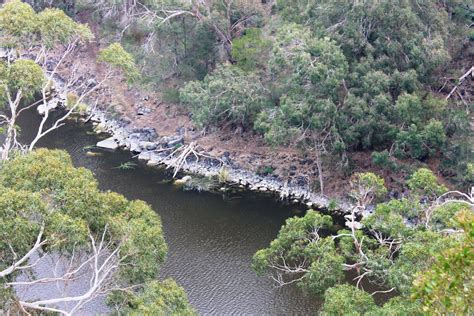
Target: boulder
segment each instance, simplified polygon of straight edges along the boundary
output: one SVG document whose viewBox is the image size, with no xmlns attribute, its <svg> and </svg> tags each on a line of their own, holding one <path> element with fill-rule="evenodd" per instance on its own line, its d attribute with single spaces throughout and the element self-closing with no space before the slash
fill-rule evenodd
<svg viewBox="0 0 474 316">
<path fill-rule="evenodd" d="M 142 151 L 142 150 L 139 144 L 141 144 L 140 143 L 139 139 L 134 138 L 130 138 L 132 139 L 129 139 L 130 145 L 129 145 L 131 153 L 132 152 L 136 152 L 138 153 Z"/>
<path fill-rule="evenodd" d="M 130 134 L 130 137 L 136 137 L 131 135 L 137 135 L 135 136 L 141 139 L 139 140 L 148 141 L 152 141 L 158 137 L 158 135 L 155 129 L 153 128 L 147 127 L 143 127 L 145 128 L 136 128 L 132 130 L 132 134 Z"/>
<path fill-rule="evenodd" d="M 96 146 L 100 148 L 111 150 L 116 150 L 119 146 L 114 137 L 110 137 L 97 143 Z"/>
<path fill-rule="evenodd" d="M 98 83 L 96 79 L 92 78 L 90 79 L 88 79 L 87 82 L 87 86 L 89 87 L 93 87 L 97 85 Z"/>
<path fill-rule="evenodd" d="M 8 51 L 5 49 L 1 47 L 0 48 L 0 59 L 6 59 L 8 56 Z"/>
<path fill-rule="evenodd" d="M 163 140 L 169 148 L 175 147 L 176 145 L 183 144 L 184 140 L 184 137 L 181 135 L 174 135 L 176 136 L 165 137 Z"/>
<path fill-rule="evenodd" d="M 184 177 L 180 179 L 176 179 L 174 182 L 174 184 L 179 185 L 183 185 L 185 184 L 192 179 L 191 176 L 184 176 Z"/>
<path fill-rule="evenodd" d="M 158 145 L 156 143 L 147 141 L 141 141 L 139 144 L 140 147 L 144 150 L 150 151 L 153 150 L 157 149 Z"/>
<path fill-rule="evenodd" d="M 152 109 L 149 108 L 144 106 L 140 106 L 142 107 L 139 107 L 137 111 L 137 115 L 144 115 L 148 114 L 152 112 Z"/>
<path fill-rule="evenodd" d="M 150 159 L 147 163 L 147 166 L 155 166 L 159 165 L 159 161 L 158 161 L 154 159 Z"/>
<path fill-rule="evenodd" d="M 62 100 L 59 98 L 55 97 L 46 103 L 47 104 L 41 103 L 37 108 L 37 110 L 40 115 L 44 115 L 47 112 L 51 110 L 56 108 L 62 104 Z"/>
<path fill-rule="evenodd" d="M 151 159 L 151 153 L 149 152 L 143 152 L 138 155 L 138 160 L 143 160 L 147 161 Z"/>
</svg>

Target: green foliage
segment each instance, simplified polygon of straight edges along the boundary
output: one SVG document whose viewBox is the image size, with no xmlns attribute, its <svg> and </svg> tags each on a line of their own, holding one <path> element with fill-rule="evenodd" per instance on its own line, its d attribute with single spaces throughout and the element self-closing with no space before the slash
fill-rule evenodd
<svg viewBox="0 0 474 316">
<path fill-rule="evenodd" d="M 468 183 L 473 183 L 474 185 L 474 163 L 468 163 L 466 166 L 466 171 L 464 175 L 464 181 Z"/>
<path fill-rule="evenodd" d="M 39 22 L 36 18 L 36 13 L 31 7 L 31 6 L 18 0 L 14 0 L 3 4 L 0 8 L 0 28 L 2 31 L 2 46 L 16 46 L 22 44 L 23 41 L 31 41 L 33 36 L 32 34 L 36 32 Z"/>
<path fill-rule="evenodd" d="M 387 194 L 387 190 L 385 186 L 385 182 L 384 179 L 373 173 L 369 172 L 362 173 L 356 173 L 353 177 L 351 181 L 351 185 L 352 189 L 350 193 L 350 196 L 357 201 L 366 205 L 370 203 L 374 199 L 381 198 Z"/>
<path fill-rule="evenodd" d="M 122 312 L 128 315 L 197 315 L 193 308 L 189 305 L 185 291 L 171 279 L 167 279 L 162 282 L 156 281 L 152 281 L 146 284 L 140 293 L 127 297 L 126 300 L 127 307 Z"/>
<path fill-rule="evenodd" d="M 272 74 L 276 81 L 286 93 L 280 96 L 279 105 L 262 112 L 258 117 L 255 123 L 256 129 L 263 132 L 266 140 L 271 144 L 279 144 L 286 143 L 302 135 L 307 135 L 303 140 L 310 140 L 320 134 L 328 133 L 331 128 L 331 122 L 334 117 L 336 110 L 335 102 L 338 88 L 347 72 L 347 64 L 343 55 L 338 46 L 328 38 L 313 38 L 309 30 L 294 24 L 289 24 L 279 28 L 270 61 L 270 67 Z"/>
<path fill-rule="evenodd" d="M 230 181 L 230 174 L 229 170 L 225 167 L 221 167 L 218 172 L 217 177 L 219 183 L 226 183 Z"/>
<path fill-rule="evenodd" d="M 130 82 L 132 82 L 137 79 L 140 75 L 135 63 L 133 56 L 123 49 L 120 43 L 114 43 L 99 52 L 98 61 L 107 63 L 111 66 L 116 68 L 123 72 L 123 73 Z"/>
<path fill-rule="evenodd" d="M 256 173 L 257 175 L 266 176 L 272 174 L 274 172 L 274 168 L 271 166 L 259 166 L 257 169 Z"/>
<path fill-rule="evenodd" d="M 229 64 L 225 64 L 218 67 L 213 73 L 206 76 L 204 80 L 200 82 L 196 81 L 189 82 L 180 92 L 180 98 L 183 103 L 190 108 L 194 120 L 200 127 L 204 127 L 212 125 L 219 126 L 226 122 L 246 126 L 250 123 L 257 112 L 266 106 L 267 101 L 266 94 L 266 90 L 255 75 L 248 74 L 236 67 Z"/>
<path fill-rule="evenodd" d="M 457 241 L 451 238 L 444 238 L 441 234 L 430 231 L 421 231 L 416 233 L 411 239 L 403 244 L 396 262 L 391 266 L 388 272 L 389 284 L 397 289 L 400 293 L 409 294 L 411 290 L 412 284 L 415 279 L 417 271 L 418 273 L 426 269 L 433 263 L 436 256 L 442 251 L 455 245 Z"/>
<path fill-rule="evenodd" d="M 18 48 L 27 48 L 32 45 L 39 44 L 44 45 L 50 49 L 59 44 L 66 45 L 76 40 L 88 41 L 92 39 L 93 35 L 88 26 L 75 22 L 61 10 L 57 9 L 46 9 L 37 14 L 29 4 L 16 0 L 4 3 L 0 9 L 0 28 L 2 31 L 0 45 L 2 46 Z"/>
<path fill-rule="evenodd" d="M 305 257 L 312 261 L 305 278 L 297 284 L 304 290 L 310 293 L 318 295 L 323 294 L 328 289 L 341 282 L 344 276 L 342 265 L 344 263 L 344 259 L 337 251 L 334 240 L 330 237 L 322 239 L 318 244 L 313 243 L 307 246 L 305 253 Z"/>
<path fill-rule="evenodd" d="M 421 304 L 417 301 L 413 301 L 410 297 L 402 296 L 398 296 L 389 300 L 380 307 L 368 312 L 367 315 L 374 316 L 402 316 L 406 315 L 415 316 L 419 316 L 424 315 L 421 308 Z"/>
<path fill-rule="evenodd" d="M 447 203 L 442 205 L 435 208 L 434 209 L 432 217 L 431 222 L 435 229 L 439 230 L 452 228 L 453 229 L 458 226 L 454 220 L 456 214 L 460 212 L 466 208 L 466 204 L 458 202 Z"/>
<path fill-rule="evenodd" d="M 392 200 L 386 203 L 377 204 L 374 214 L 365 218 L 363 222 L 367 228 L 382 232 L 385 235 L 394 238 L 405 238 L 412 234 L 412 230 L 405 226 L 405 218 L 412 218 L 418 215 L 421 207 L 417 203 L 407 199 L 403 199 L 399 200 Z"/>
<path fill-rule="evenodd" d="M 454 247 L 443 252 L 438 253 L 436 261 L 428 270 L 419 273 L 414 284 L 413 293 L 414 298 L 420 299 L 423 306 L 423 311 L 430 314 L 451 315 L 467 315 L 473 313 L 474 299 L 474 234 L 474 221 L 472 210 L 466 209 L 457 215 L 456 220 L 458 225 L 464 232 L 461 243 Z"/>
<path fill-rule="evenodd" d="M 252 267 L 258 274 L 271 273 L 280 284 L 296 283 L 306 291 L 318 295 L 324 294 L 325 302 L 321 313 L 327 315 L 421 315 L 426 312 L 440 314 L 465 314 L 472 305 L 472 238 L 460 235 L 459 226 L 465 231 L 473 228 L 472 211 L 468 210 L 466 202 L 453 201 L 439 205 L 436 201 L 436 195 L 445 192 L 445 188 L 436 182 L 436 178 L 429 170 L 419 169 L 407 182 L 411 190 L 405 197 L 377 204 L 374 212 L 363 217 L 360 225 L 352 225 L 351 215 L 355 214 L 355 223 L 359 220 L 357 211 L 361 209 L 367 211 L 367 207 L 375 197 L 385 196 L 386 192 L 383 179 L 372 173 L 359 173 L 354 176 L 350 194 L 357 202 L 354 212 L 345 216 L 347 229 L 338 230 L 335 235 L 331 219 L 312 211 L 303 217 L 289 219 L 281 229 L 276 239 L 271 242 L 269 247 L 258 251 L 253 258 Z M 359 278 L 393 292 L 396 296 L 380 307 L 376 306 L 370 294 L 354 286 Z M 343 268 L 351 267 L 358 276 L 349 284 L 340 285 L 344 279 Z M 408 298 L 418 277 L 417 286 L 415 299 Z M 421 195 L 428 195 L 431 199 L 421 199 Z M 457 271 L 452 276 L 451 267 Z"/>
<path fill-rule="evenodd" d="M 407 182 L 408 187 L 415 193 L 421 195 L 425 195 L 431 198 L 435 198 L 440 195 L 446 192 L 447 188 L 443 185 L 439 184 L 436 177 L 431 170 L 424 168 L 420 168 L 413 174 Z"/>
<path fill-rule="evenodd" d="M 427 93 L 426 85 L 434 84 L 439 69 L 445 65 L 460 47 L 451 44 L 457 41 L 463 41 L 465 37 L 469 18 L 460 18 L 466 14 L 452 12 L 464 12 L 469 6 L 468 1 L 458 1 L 446 2 L 440 7 L 436 2 L 425 1 L 421 4 L 417 1 L 405 1 L 395 4 L 388 0 L 365 3 L 366 2 L 315 0 L 296 0 L 291 2 L 278 1 L 277 6 L 280 15 L 287 21 L 310 27 L 315 37 L 330 37 L 341 49 L 349 65 L 349 72 L 344 78 L 344 92 L 339 94 L 328 94 L 327 97 L 340 97 L 338 101 L 339 105 L 334 124 L 334 129 L 345 145 L 345 150 L 372 149 L 386 149 L 395 144 L 398 149 L 397 154 L 417 159 L 424 159 L 440 152 L 449 140 L 445 128 L 449 118 L 446 114 L 446 100 Z"/>
<path fill-rule="evenodd" d="M 333 286 L 342 280 L 344 276 L 342 268 L 343 257 L 337 253 L 333 238 L 320 238 L 319 234 L 321 230 L 332 228 L 332 220 L 330 216 L 320 214 L 310 209 L 305 216 L 301 218 L 296 217 L 288 219 L 275 240 L 271 242 L 269 248 L 260 250 L 253 256 L 252 267 L 258 274 L 263 274 L 269 271 L 272 266 L 283 266 L 287 264 L 296 266 L 302 262 L 306 262 L 307 265 L 301 273 L 305 276 L 296 283 L 304 290 L 314 294 L 322 294 L 328 288 Z"/>
<path fill-rule="evenodd" d="M 0 272 L 8 267 L 15 258 L 14 254 L 9 248 L 9 244 L 11 244 L 16 253 L 26 253 L 34 243 L 37 235 L 39 232 L 42 218 L 47 214 L 47 208 L 39 194 L 33 194 L 24 190 L 12 190 L 11 188 L 3 187 L 0 190 L 0 218 L 2 219 L 0 223 Z M 35 223 L 30 220 L 35 217 L 38 218 Z"/>
<path fill-rule="evenodd" d="M 374 300 L 370 294 L 350 285 L 342 284 L 344 285 L 338 285 L 327 290 L 324 296 L 325 301 L 322 310 L 322 315 L 362 315 L 367 313 L 376 308 Z"/>
<path fill-rule="evenodd" d="M 162 94 L 162 100 L 167 103 L 174 103 L 176 104 L 180 102 L 180 97 L 179 89 L 173 88 L 164 88 Z"/>
<path fill-rule="evenodd" d="M 396 163 L 392 160 L 388 151 L 384 150 L 385 151 L 378 152 L 376 151 L 372 152 L 372 160 L 374 164 L 382 168 L 387 169 L 392 171 L 396 171 L 395 170 L 397 166 Z"/>
<path fill-rule="evenodd" d="M 3 238 L 0 244 L 0 255 L 3 259 L 2 264 L 10 264 L 12 252 L 5 242 L 10 243 L 17 254 L 24 254 L 26 249 L 33 245 L 41 223 L 45 222 L 45 238 L 49 240 L 48 247 L 67 252 L 74 246 L 84 246 L 89 240 L 89 229 L 95 235 L 101 235 L 107 225 L 111 241 L 122 241 L 123 245 L 120 254 L 124 260 L 125 265 L 121 267 L 120 273 L 124 282 L 143 282 L 157 277 L 160 265 L 164 260 L 167 250 L 158 216 L 148 205 L 140 201 L 129 201 L 119 194 L 98 191 L 97 183 L 89 170 L 73 167 L 70 157 L 64 152 L 41 149 L 24 156 L 19 156 L 3 163 L 0 170 L 0 200 Z"/>
<path fill-rule="evenodd" d="M 23 96 L 27 98 L 31 98 L 35 93 L 40 91 L 42 87 L 45 80 L 44 73 L 40 66 L 35 63 L 34 61 L 26 59 L 18 59 L 8 68 L 8 76 L 6 79 L 8 88 L 10 92 L 16 93 L 17 91 L 21 91 Z"/>
<path fill-rule="evenodd" d="M 60 9 L 46 9 L 37 14 L 38 28 L 42 41 L 48 46 L 52 48 L 57 44 L 69 43 L 76 39 L 80 39 L 86 41 L 93 39 L 93 35 L 90 29 L 86 25 L 78 24 L 69 17 Z"/>
<path fill-rule="evenodd" d="M 271 42 L 262 36 L 262 30 L 257 28 L 248 28 L 243 36 L 232 41 L 232 56 L 239 67 L 246 71 L 255 71 L 257 67 L 261 67 L 265 65 L 263 58 L 264 59 L 271 47 Z"/>
</svg>

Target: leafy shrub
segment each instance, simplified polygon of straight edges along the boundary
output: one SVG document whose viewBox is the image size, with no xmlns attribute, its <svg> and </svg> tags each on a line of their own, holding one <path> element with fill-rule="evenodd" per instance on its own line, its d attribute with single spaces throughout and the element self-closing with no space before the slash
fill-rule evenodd
<svg viewBox="0 0 474 316">
<path fill-rule="evenodd" d="M 239 68 L 229 64 L 222 64 L 214 72 L 206 76 L 203 81 L 193 81 L 188 83 L 180 90 L 180 101 L 190 108 L 194 122 L 200 127 L 215 126 L 220 126 L 226 123 L 230 123 L 244 126 L 248 126 L 253 120 L 256 114 L 265 107 L 268 101 L 267 92 L 256 75 L 246 73 Z"/>
</svg>

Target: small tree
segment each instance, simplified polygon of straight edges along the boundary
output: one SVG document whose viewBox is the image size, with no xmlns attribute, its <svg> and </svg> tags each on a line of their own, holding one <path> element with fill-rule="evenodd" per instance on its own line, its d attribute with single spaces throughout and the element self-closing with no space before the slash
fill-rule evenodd
<svg viewBox="0 0 474 316">
<path fill-rule="evenodd" d="M 2 150 L 2 160 L 6 160 L 12 150 L 32 150 L 40 139 L 52 131 L 64 125 L 65 120 L 81 106 L 84 100 L 100 87 L 113 73 L 112 67 L 109 67 L 103 79 L 95 85 L 87 85 L 88 80 L 80 79 L 74 69 L 74 62 L 71 68 L 71 75 L 64 79 L 63 83 L 58 85 L 54 82 L 61 68 L 71 53 L 77 49 L 79 45 L 93 38 L 91 31 L 87 26 L 75 22 L 62 11 L 58 9 L 49 9 L 36 13 L 29 5 L 17 0 L 4 3 L 0 9 L 0 27 L 3 31 L 0 35 L 0 46 L 6 48 L 8 53 L 5 63 L 0 61 L 0 72 L 2 76 L 0 90 L 0 102 L 6 104 L 7 111 L 1 114 L 1 124 L 6 126 L 6 136 Z M 35 107 L 42 115 L 42 119 L 35 137 L 28 147 L 17 142 L 17 121 L 21 113 Z M 133 64 L 133 60 L 117 43 L 101 52 L 102 61 L 107 62 L 112 66 L 123 70 L 126 76 L 132 79 L 138 76 Z M 58 117 L 50 126 L 46 126 L 51 113 L 58 104 L 53 102 L 56 95 L 65 96 L 74 95 L 68 101 L 66 112 Z M 56 52 L 61 52 L 59 59 L 54 58 Z M 34 60 L 29 58 L 34 55 Z"/>
<path fill-rule="evenodd" d="M 255 26 L 262 14 L 263 6 L 260 1 L 232 0 L 217 1 L 185 0 L 174 0 L 170 1 L 162 0 L 155 1 L 131 0 L 121 1 L 101 0 L 92 2 L 107 18 L 119 18 L 124 30 L 128 29 L 132 25 L 143 22 L 160 26 L 164 24 L 182 17 L 190 17 L 197 23 L 202 23 L 209 26 L 224 49 L 226 61 L 231 59 L 232 40 L 248 27 Z M 156 32 L 151 32 L 149 35 L 148 44 L 152 41 Z"/>
<path fill-rule="evenodd" d="M 252 122 L 256 114 L 267 105 L 267 101 L 266 96 L 267 92 L 257 76 L 245 72 L 239 68 L 229 64 L 225 64 L 220 66 L 212 73 L 206 76 L 203 81 L 195 81 L 187 83 L 180 91 L 180 98 L 182 102 L 190 108 L 193 119 L 200 127 L 215 126 L 221 126 L 227 123 L 246 127 Z"/>
<path fill-rule="evenodd" d="M 256 129 L 262 131 L 267 142 L 271 144 L 298 144 L 313 151 L 315 155 L 319 176 L 320 192 L 324 194 L 324 181 L 322 162 L 322 157 L 327 151 L 328 145 L 338 142 L 338 136 L 334 129 L 334 120 L 337 109 L 337 94 L 347 70 L 347 64 L 343 55 L 338 46 L 328 38 L 314 38 L 308 29 L 292 24 L 288 24 L 279 29 L 270 61 L 270 68 L 272 72 L 273 81 L 282 84 L 277 88 L 286 91 L 280 98 L 279 106 L 271 107 L 259 114 L 255 125 Z"/>
</svg>

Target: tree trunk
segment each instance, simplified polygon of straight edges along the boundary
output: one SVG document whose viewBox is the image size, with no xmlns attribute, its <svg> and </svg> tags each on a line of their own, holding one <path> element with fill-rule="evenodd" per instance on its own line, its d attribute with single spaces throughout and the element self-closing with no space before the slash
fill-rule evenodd
<svg viewBox="0 0 474 316">
<path fill-rule="evenodd" d="M 318 175 L 320 187 L 320 191 L 321 195 L 324 195 L 324 182 L 323 171 L 320 153 L 319 149 L 317 149 L 315 150 L 316 154 L 316 163 L 318 170 Z"/>
</svg>

